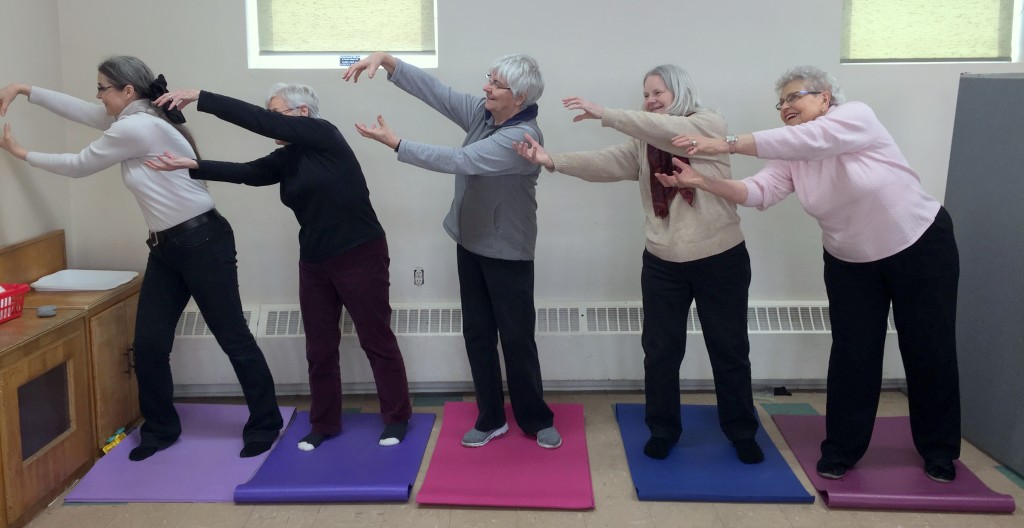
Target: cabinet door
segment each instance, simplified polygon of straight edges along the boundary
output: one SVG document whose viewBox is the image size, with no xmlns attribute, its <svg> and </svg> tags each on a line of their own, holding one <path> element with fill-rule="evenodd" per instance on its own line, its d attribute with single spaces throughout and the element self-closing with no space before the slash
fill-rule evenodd
<svg viewBox="0 0 1024 528">
<path fill-rule="evenodd" d="M 135 331 L 137 309 L 139 300 L 139 294 L 135 294 L 124 301 L 126 321 L 126 335 L 129 346 L 129 364 L 134 366 L 134 345 L 133 343 Z M 132 366 L 129 373 L 129 415 L 127 423 L 135 422 L 141 415 L 138 398 L 138 387 L 136 375 Z"/>
<path fill-rule="evenodd" d="M 119 303 L 90 318 L 89 321 L 95 424 L 96 441 L 101 448 L 110 436 L 133 419 L 132 406 L 137 399 L 133 397 L 131 389 L 132 376 L 129 361 L 129 339 L 126 327 L 127 316 L 125 303 Z"/>
<path fill-rule="evenodd" d="M 19 518 L 60 492 L 60 485 L 91 460 L 93 449 L 91 439 L 93 435 L 89 401 L 88 361 L 86 352 L 84 327 L 81 322 L 75 322 L 22 345 L 10 352 L 22 359 L 0 371 L 0 450 L 2 454 L 7 522 L 19 523 Z"/>
</svg>

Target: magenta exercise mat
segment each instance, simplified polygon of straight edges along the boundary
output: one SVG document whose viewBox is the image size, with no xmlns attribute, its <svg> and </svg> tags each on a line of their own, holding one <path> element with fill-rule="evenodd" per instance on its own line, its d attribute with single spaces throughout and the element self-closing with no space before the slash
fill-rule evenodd
<svg viewBox="0 0 1024 528">
<path fill-rule="evenodd" d="M 267 457 L 269 452 L 250 458 L 240 458 L 239 453 L 243 446 L 242 429 L 250 414 L 245 405 L 175 404 L 182 423 L 182 435 L 176 443 L 143 461 L 133 462 L 128 459 L 128 453 L 139 443 L 139 430 L 134 431 L 109 453 L 101 458 L 66 497 L 64 502 L 233 502 L 235 486 L 250 479 Z M 289 422 L 294 412 L 293 407 L 280 407 L 285 423 Z"/>
<path fill-rule="evenodd" d="M 235 491 L 235 501 L 241 503 L 294 503 L 407 501 L 419 470 L 435 419 L 433 414 L 413 414 L 404 440 L 399 445 L 384 447 L 378 443 L 383 424 L 379 414 L 343 414 L 343 433 L 326 440 L 312 451 L 300 451 L 296 444 L 311 431 L 308 412 L 300 411 L 267 459 L 250 481 L 238 486 Z"/>
<path fill-rule="evenodd" d="M 816 473 L 815 465 L 820 456 L 820 444 L 825 435 L 825 416 L 773 415 L 773 418 L 803 469 L 828 506 L 834 508 L 965 512 L 988 512 L 1007 513 L 1015 511 L 1015 503 L 1013 497 L 994 492 L 959 461 L 955 461 L 958 476 L 952 483 L 939 483 L 928 478 L 923 471 L 923 461 L 913 446 L 908 417 L 876 417 L 872 439 L 867 454 L 839 480 L 824 479 Z"/>
<path fill-rule="evenodd" d="M 510 406 L 506 403 L 505 410 L 509 431 L 503 436 L 493 439 L 483 447 L 469 448 L 461 446 L 462 435 L 474 426 L 478 411 L 475 402 L 447 402 L 444 407 L 443 424 L 422 486 L 415 499 L 420 504 L 522 508 L 544 508 L 577 510 L 594 508 L 594 500 L 585 432 L 583 406 L 579 404 L 550 404 L 554 417 L 554 424 L 561 434 L 563 442 L 558 449 L 546 449 L 539 446 L 535 437 L 524 434 L 515 423 Z"/>
</svg>

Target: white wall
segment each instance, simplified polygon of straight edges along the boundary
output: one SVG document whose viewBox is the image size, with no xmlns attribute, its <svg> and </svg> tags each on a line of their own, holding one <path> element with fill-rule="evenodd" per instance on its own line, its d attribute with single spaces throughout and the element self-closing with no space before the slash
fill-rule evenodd
<svg viewBox="0 0 1024 528">
<path fill-rule="evenodd" d="M 836 74 L 849 97 L 872 105 L 920 174 L 927 190 L 941 199 L 944 190 L 959 72 L 1022 71 L 1022 64 L 840 65 L 841 3 L 798 0 L 781 4 L 756 0 L 706 3 L 653 0 L 644 3 L 526 0 L 513 4 L 467 0 L 439 1 L 440 79 L 460 89 L 479 94 L 489 62 L 505 53 L 526 52 L 538 58 L 547 83 L 539 120 L 551 151 L 598 148 L 624 140 L 593 121 L 575 124 L 558 100 L 577 94 L 610 107 L 638 108 L 643 72 L 657 64 L 674 61 L 690 70 L 707 104 L 723 112 L 735 133 L 778 126 L 773 82 L 789 66 L 813 63 Z M 260 103 L 272 82 L 295 81 L 310 84 L 320 91 L 323 115 L 339 126 L 351 143 L 366 173 L 374 206 L 388 234 L 392 254 L 393 302 L 457 302 L 454 245 L 440 227 L 451 198 L 452 177 L 399 164 L 390 149 L 359 137 L 351 126 L 382 113 L 403 138 L 455 146 L 461 143 L 462 131 L 382 79 L 345 85 L 339 71 L 249 71 L 246 66 L 243 2 L 181 0 L 172 6 L 151 0 L 58 1 L 60 51 L 53 49 L 54 2 L 11 1 L 37 17 L 39 26 L 19 25 L 22 39 L 33 42 L 31 65 L 17 76 L 89 99 L 94 96 L 95 65 L 108 54 L 135 54 L 168 77 L 172 87 L 199 87 Z M 562 175 L 543 173 L 538 189 L 540 231 L 536 267 L 538 301 L 638 300 L 642 220 L 636 183 L 589 184 Z M 74 224 L 70 238 L 72 266 L 141 270 L 145 263 L 144 226 L 137 206 L 114 168 L 70 185 L 70 206 L 66 191 L 51 193 L 36 187 L 55 178 L 1 176 L 2 238 L 9 238 L 10 203 L 31 201 L 20 213 L 41 216 L 37 227 Z M 242 295 L 245 303 L 297 303 L 297 225 L 290 211 L 280 204 L 276 188 L 253 188 L 214 183 L 210 185 L 221 211 L 233 222 L 238 240 Z M 740 211 L 754 266 L 751 300 L 822 300 L 820 231 L 792 198 L 766 212 Z M 274 149 L 272 142 L 188 109 L 186 113 L 205 158 L 244 161 Z M 56 126 L 50 120 L 37 125 L 55 138 L 66 129 L 68 149 L 80 149 L 97 135 L 78 125 Z M 25 134 L 21 138 L 30 149 L 62 148 L 64 142 Z M 756 159 L 735 157 L 734 175 L 747 176 L 761 165 Z M 413 267 L 426 269 L 426 285 L 412 285 Z M 28 171 L 23 165 L 3 160 L 3 172 Z M 18 119 L 41 119 L 19 107 Z M 8 46 L 3 47 L 6 77 Z"/>
<path fill-rule="evenodd" d="M 5 20 L 0 36 L 0 87 L 16 81 L 50 86 L 61 86 L 61 64 L 58 0 L 4 1 L 2 15 Z M 33 168 L 4 152 L 0 152 L 0 245 L 16 242 L 53 229 L 66 228 L 70 223 L 70 180 Z M 29 148 L 62 152 L 65 147 L 63 121 L 29 103 L 20 96 L 0 122 L 10 124 L 15 138 Z"/>
</svg>

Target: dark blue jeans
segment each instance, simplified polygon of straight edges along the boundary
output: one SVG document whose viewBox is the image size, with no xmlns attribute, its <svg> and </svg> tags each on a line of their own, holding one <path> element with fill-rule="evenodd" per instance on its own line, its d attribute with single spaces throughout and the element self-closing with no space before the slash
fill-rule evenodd
<svg viewBox="0 0 1024 528">
<path fill-rule="evenodd" d="M 221 348 L 226 354 L 238 378 L 251 415 L 243 430 L 243 441 L 274 441 L 284 423 L 277 404 L 273 379 L 265 359 L 243 317 L 238 285 L 235 243 L 231 226 L 223 217 L 217 216 L 209 221 L 151 247 L 141 290 L 135 332 L 135 367 L 138 378 L 140 408 L 145 421 L 141 429 L 141 444 L 161 448 L 170 445 L 181 435 L 181 424 L 173 403 L 173 381 L 169 362 L 176 325 L 190 297 L 195 299 L 199 309 Z"/>
<path fill-rule="evenodd" d="M 748 290 L 751 278 L 751 268 L 745 242 L 716 255 L 690 262 L 676 263 L 663 260 L 644 250 L 641 282 L 644 313 L 642 336 L 645 373 L 645 420 L 653 436 L 676 442 L 681 434 L 679 371 L 685 354 L 687 318 L 691 303 L 696 299 L 698 315 L 713 372 L 720 426 L 729 441 L 753 439 L 758 426 L 752 395 L 747 326 Z"/>
<path fill-rule="evenodd" d="M 553 413 L 544 400 L 540 365 L 535 338 L 536 316 L 534 302 L 534 261 L 518 261 L 490 258 L 474 254 L 461 246 L 456 249 L 463 319 L 463 331 L 479 412 L 475 428 L 484 431 L 495 429 L 506 423 L 504 410 L 501 369 L 497 348 L 499 336 L 504 357 L 510 401 L 517 424 L 526 434 L 534 434 L 553 425 Z"/>
<path fill-rule="evenodd" d="M 824 252 L 824 278 L 829 301 L 833 341 L 828 369 L 826 415 L 826 438 L 821 445 L 822 459 L 852 465 L 862 457 L 868 448 L 878 407 L 888 312 L 891 304 L 906 376 L 911 432 L 916 449 L 925 460 L 947 461 L 959 458 L 961 432 L 959 386 L 955 335 L 959 268 L 959 257 L 950 216 L 942 207 L 929 229 L 911 246 L 887 258 L 865 263 L 844 262 Z"/>
</svg>

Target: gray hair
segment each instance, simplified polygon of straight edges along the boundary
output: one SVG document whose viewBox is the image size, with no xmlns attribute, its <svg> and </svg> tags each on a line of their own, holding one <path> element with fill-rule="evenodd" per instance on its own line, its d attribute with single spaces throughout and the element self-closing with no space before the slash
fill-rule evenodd
<svg viewBox="0 0 1024 528">
<path fill-rule="evenodd" d="M 659 76 L 673 94 L 673 102 L 667 110 L 667 114 L 682 116 L 692 114 L 697 108 L 701 106 L 695 84 L 689 74 L 681 67 L 670 64 L 666 64 L 655 67 L 645 74 L 644 81 L 651 76 Z"/>
<path fill-rule="evenodd" d="M 805 80 L 805 88 L 811 91 L 816 91 L 829 92 L 831 96 L 830 106 L 840 105 L 845 102 L 845 98 L 839 85 L 834 77 L 828 73 L 814 66 L 797 66 L 784 73 L 775 83 L 775 90 L 780 97 L 782 96 L 781 92 L 785 86 L 791 82 L 798 80 Z"/>
<path fill-rule="evenodd" d="M 525 99 L 522 106 L 528 106 L 540 99 L 544 89 L 544 83 L 536 60 L 527 55 L 521 54 L 508 55 L 497 60 L 491 65 L 489 73 L 503 77 L 514 96 L 524 95 Z"/>
<path fill-rule="evenodd" d="M 149 67 L 141 60 L 133 56 L 112 56 L 98 65 L 98 72 L 107 78 L 119 91 L 130 85 L 133 86 L 140 99 L 152 101 L 161 95 L 166 89 L 156 91 L 154 83 L 158 78 Z M 195 140 L 188 129 L 183 125 L 172 122 L 167 116 L 164 107 L 151 106 L 155 114 L 165 120 L 181 133 L 193 149 L 198 159 L 199 153 Z"/>
<path fill-rule="evenodd" d="M 319 118 L 319 99 L 315 91 L 312 87 L 306 85 L 291 83 L 277 83 L 270 88 L 267 98 L 266 103 L 275 97 L 280 97 L 290 107 L 306 106 L 309 110 L 309 115 L 315 118 Z"/>
</svg>

